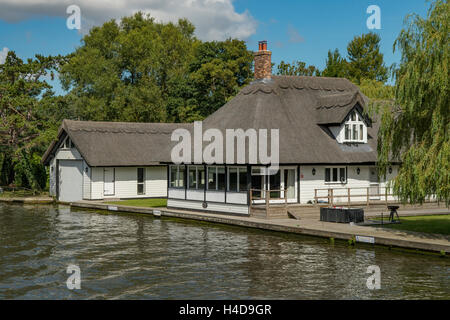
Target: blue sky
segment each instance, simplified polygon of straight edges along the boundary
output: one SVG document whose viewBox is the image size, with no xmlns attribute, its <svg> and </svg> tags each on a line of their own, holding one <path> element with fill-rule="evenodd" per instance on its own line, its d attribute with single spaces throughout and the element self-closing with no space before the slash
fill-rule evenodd
<svg viewBox="0 0 450 320">
<path fill-rule="evenodd" d="M 164 8 L 160 0 L 134 1 L 135 5 L 132 9 L 123 1 L 123 7 L 108 8 L 107 0 L 59 0 L 35 0 L 39 5 L 32 6 L 34 0 L 23 3 L 11 0 L 0 0 L 0 53 L 5 47 L 16 52 L 22 58 L 32 57 L 36 54 L 53 55 L 70 53 L 79 45 L 84 32 L 92 25 L 100 24 L 104 21 L 140 10 L 153 13 L 163 21 L 174 20 L 181 16 L 187 16 L 197 27 L 199 37 L 208 40 L 221 40 L 228 36 L 235 37 L 246 40 L 249 49 L 256 50 L 258 40 L 267 40 L 269 48 L 272 52 L 273 62 L 301 60 L 320 68 L 324 67 L 328 50 L 337 48 L 345 56 L 347 43 L 356 35 L 369 32 L 365 22 L 369 16 L 366 12 L 368 5 L 378 5 L 381 10 L 381 29 L 375 31 L 381 35 L 381 49 L 388 65 L 399 61 L 399 53 L 393 54 L 392 46 L 402 27 L 405 16 L 413 12 L 425 17 L 429 4 L 426 0 L 393 1 L 381 0 L 304 0 L 290 1 L 246 0 L 218 0 L 213 4 L 205 0 L 192 1 L 184 0 L 168 1 Z M 69 30 L 66 26 L 67 15 L 65 9 L 70 3 L 76 3 L 81 7 L 83 28 L 81 32 L 77 30 Z M 62 93 L 60 89 L 56 88 L 57 93 Z M 173 4 L 178 1 L 179 6 Z"/>
</svg>

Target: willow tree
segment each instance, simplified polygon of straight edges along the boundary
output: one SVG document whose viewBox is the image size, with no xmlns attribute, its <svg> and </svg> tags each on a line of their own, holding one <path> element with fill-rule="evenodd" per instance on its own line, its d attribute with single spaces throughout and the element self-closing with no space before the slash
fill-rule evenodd
<svg viewBox="0 0 450 320">
<path fill-rule="evenodd" d="M 428 197 L 433 196 L 449 205 L 450 201 L 450 163 L 449 129 L 450 125 L 449 84 L 449 33 L 450 9 L 447 1 L 438 0 L 432 3 L 425 19 L 417 15 L 409 15 L 405 21 L 405 26 L 394 44 L 394 50 L 401 50 L 401 62 L 395 72 L 396 82 L 394 107 L 385 106 L 380 129 L 378 148 L 380 169 L 383 174 L 389 162 L 393 159 L 401 160 L 402 164 L 398 175 L 392 183 L 393 190 L 403 202 L 418 203 L 423 203 Z"/>
</svg>

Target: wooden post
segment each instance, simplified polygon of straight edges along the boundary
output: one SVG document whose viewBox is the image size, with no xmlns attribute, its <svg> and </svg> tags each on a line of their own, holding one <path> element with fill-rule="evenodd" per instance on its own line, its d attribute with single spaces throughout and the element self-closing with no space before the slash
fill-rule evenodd
<svg viewBox="0 0 450 320">
<path fill-rule="evenodd" d="M 348 194 L 348 207 L 350 207 L 350 200 L 351 202 L 350 195 L 350 188 L 347 188 Z"/>
<path fill-rule="evenodd" d="M 318 203 L 317 194 L 317 189 L 313 189 L 315 190 L 315 197 L 314 195 L 315 201 L 315 205 L 319 204 Z"/>
<path fill-rule="evenodd" d="M 367 207 L 369 207 L 369 195 L 370 187 L 367 187 Z"/>
<path fill-rule="evenodd" d="M 266 218 L 270 217 L 269 216 L 269 208 L 270 194 L 269 190 L 267 190 L 265 195 L 266 205 Z"/>
<path fill-rule="evenodd" d="M 249 192 L 249 198 L 250 196 L 249 201 L 249 205 L 251 209 L 252 207 L 252 197 L 253 189 L 250 189 Z"/>
<path fill-rule="evenodd" d="M 386 207 L 388 204 L 388 197 L 387 192 L 387 188 L 385 185 L 385 197 Z"/>
<path fill-rule="evenodd" d="M 285 203 L 286 209 L 288 204 L 287 198 L 288 200 L 287 195 L 287 189 L 284 189 Z"/>
<path fill-rule="evenodd" d="M 333 207 L 334 203 L 334 200 L 333 189 L 329 189 L 331 190 L 331 204 Z"/>
</svg>

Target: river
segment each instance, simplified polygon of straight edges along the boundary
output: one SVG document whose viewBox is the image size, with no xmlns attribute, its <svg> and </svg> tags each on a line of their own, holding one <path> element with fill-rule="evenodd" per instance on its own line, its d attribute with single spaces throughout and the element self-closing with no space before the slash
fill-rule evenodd
<svg viewBox="0 0 450 320">
<path fill-rule="evenodd" d="M 360 245 L 349 247 L 347 243 L 338 241 L 334 245 L 325 239 L 189 221 L 131 214 L 72 209 L 66 206 L 12 205 L 0 203 L 0 299 L 450 299 L 450 259 L 427 254 L 410 253 L 376 246 Z M 366 284 L 368 276 L 367 268 L 374 265 L 380 268 L 381 289 L 369 290 Z M 66 271 L 70 264 L 80 268 L 81 289 L 68 290 L 66 283 L 71 274 Z"/>
</svg>

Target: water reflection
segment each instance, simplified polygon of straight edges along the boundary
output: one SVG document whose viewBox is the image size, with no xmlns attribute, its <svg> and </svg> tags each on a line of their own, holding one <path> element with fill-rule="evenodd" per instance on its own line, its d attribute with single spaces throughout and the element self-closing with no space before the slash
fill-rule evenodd
<svg viewBox="0 0 450 320">
<path fill-rule="evenodd" d="M 155 219 L 151 216 L 72 210 L 68 207 L 0 205 L 0 298 L 80 299 L 127 299 L 136 298 L 159 299 L 238 299 L 255 298 L 286 299 L 423 299 L 427 298 L 450 299 L 450 260 L 432 256 L 392 252 L 384 248 L 361 246 L 350 248 L 344 243 L 329 244 L 327 240 L 170 219 Z M 381 290 L 371 291 L 366 288 L 367 270 L 368 265 L 380 265 L 382 279 Z M 66 287 L 68 264 L 77 264 L 81 269 L 81 290 L 70 291 Z"/>
</svg>

